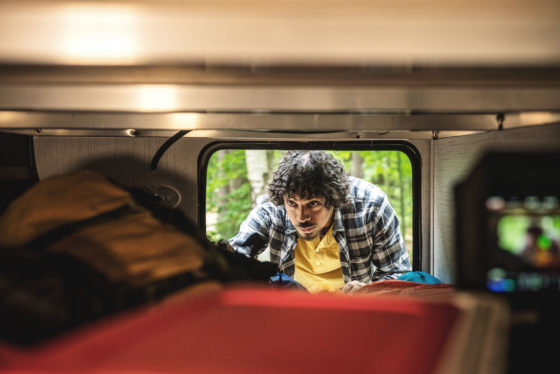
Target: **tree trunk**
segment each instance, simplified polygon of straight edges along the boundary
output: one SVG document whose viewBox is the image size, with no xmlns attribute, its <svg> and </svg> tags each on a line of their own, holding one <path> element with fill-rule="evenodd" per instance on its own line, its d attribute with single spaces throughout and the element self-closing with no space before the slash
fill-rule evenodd
<svg viewBox="0 0 560 374">
<path fill-rule="evenodd" d="M 352 152 L 351 157 L 351 175 L 358 178 L 363 178 L 364 173 L 363 172 L 363 164 L 364 160 L 359 153 L 355 152 Z"/>
<path fill-rule="evenodd" d="M 217 152 L 217 166 L 218 164 L 217 177 L 219 179 L 224 179 L 224 174 L 222 164 L 229 150 L 221 150 Z M 219 189 L 218 194 L 218 207 L 225 205 L 225 200 L 227 196 L 230 192 L 230 187 L 227 183 Z"/>
<path fill-rule="evenodd" d="M 253 206 L 255 205 L 257 197 L 264 193 L 269 173 L 268 166 L 267 150 L 246 150 L 245 153 L 247 168 L 247 174 L 251 190 L 251 201 Z"/>
<path fill-rule="evenodd" d="M 405 190 L 404 192 L 405 186 L 403 179 L 403 174 L 401 166 L 401 152 L 398 152 L 397 155 L 398 172 L 400 203 L 400 213 L 401 231 L 403 235 L 404 240 L 406 236 L 406 212 L 404 200 Z"/>
</svg>

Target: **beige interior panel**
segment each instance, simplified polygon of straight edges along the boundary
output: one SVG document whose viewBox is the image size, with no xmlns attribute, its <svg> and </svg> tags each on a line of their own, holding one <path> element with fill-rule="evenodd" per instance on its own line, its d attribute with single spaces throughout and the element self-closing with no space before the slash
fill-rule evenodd
<svg viewBox="0 0 560 374">
<path fill-rule="evenodd" d="M 556 124 L 547 126 L 528 128 L 521 128 L 442 139 L 438 139 L 433 142 L 433 193 L 432 197 L 434 210 L 433 215 L 433 230 L 432 234 L 433 246 L 432 260 L 434 274 L 445 282 L 453 282 L 455 265 L 454 252 L 455 240 L 453 187 L 467 175 L 483 152 L 487 149 L 499 149 L 506 146 L 508 150 L 523 149 L 544 149 L 546 146 L 557 150 L 560 145 L 560 126 Z"/>
</svg>

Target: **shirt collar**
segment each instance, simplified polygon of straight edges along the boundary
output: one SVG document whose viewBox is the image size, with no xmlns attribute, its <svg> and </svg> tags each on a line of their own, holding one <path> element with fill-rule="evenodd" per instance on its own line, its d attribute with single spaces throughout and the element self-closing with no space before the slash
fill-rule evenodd
<svg viewBox="0 0 560 374">
<path fill-rule="evenodd" d="M 295 227 L 290 220 L 287 213 L 285 209 L 285 207 L 282 207 L 284 211 L 285 230 L 285 232 L 286 235 L 291 235 L 297 232 Z"/>
<path fill-rule="evenodd" d="M 334 212 L 334 217 L 333 232 L 344 232 L 345 230 L 342 219 L 342 215 L 341 214 L 340 209 L 335 209 Z"/>
</svg>

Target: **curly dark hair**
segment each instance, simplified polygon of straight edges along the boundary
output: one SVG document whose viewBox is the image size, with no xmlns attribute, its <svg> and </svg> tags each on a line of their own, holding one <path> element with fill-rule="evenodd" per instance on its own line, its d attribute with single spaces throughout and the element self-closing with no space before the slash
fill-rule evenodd
<svg viewBox="0 0 560 374">
<path fill-rule="evenodd" d="M 275 205 L 283 205 L 283 196 L 298 196 L 304 199 L 310 199 L 314 197 L 325 197 L 325 207 L 340 208 L 348 203 L 349 182 L 342 163 L 330 154 L 323 151 L 296 150 L 288 152 L 280 162 L 267 187 L 267 192 L 270 199 Z"/>
</svg>

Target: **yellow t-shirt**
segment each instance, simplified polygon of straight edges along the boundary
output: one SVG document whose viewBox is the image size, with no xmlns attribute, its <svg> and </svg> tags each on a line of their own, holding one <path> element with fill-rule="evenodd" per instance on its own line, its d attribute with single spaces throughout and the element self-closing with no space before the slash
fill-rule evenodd
<svg viewBox="0 0 560 374">
<path fill-rule="evenodd" d="M 342 274 L 338 244 L 332 234 L 332 226 L 322 239 L 318 237 L 312 240 L 305 240 L 298 237 L 298 243 L 295 249 L 295 270 L 294 279 L 305 287 L 309 292 L 314 293 L 326 291 L 329 292 L 336 292 L 345 286 L 344 279 Z"/>
</svg>

